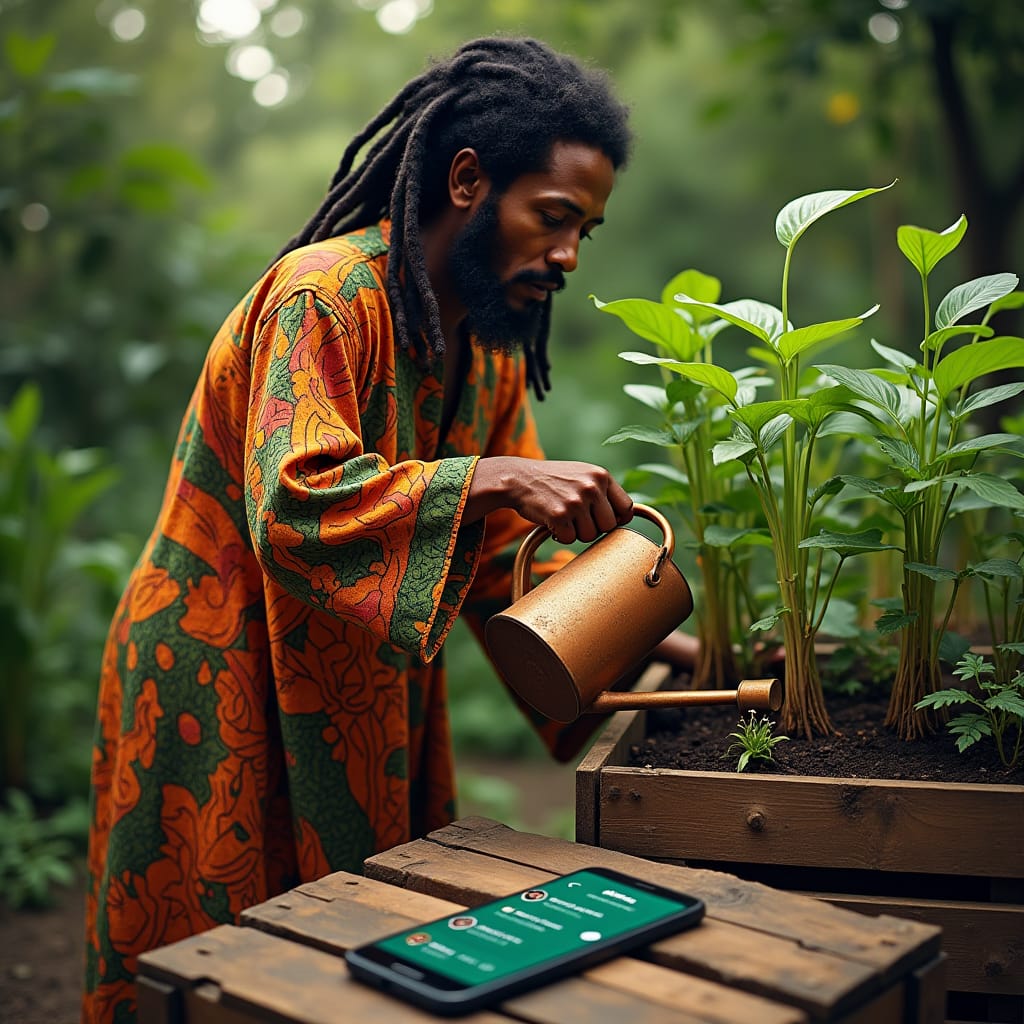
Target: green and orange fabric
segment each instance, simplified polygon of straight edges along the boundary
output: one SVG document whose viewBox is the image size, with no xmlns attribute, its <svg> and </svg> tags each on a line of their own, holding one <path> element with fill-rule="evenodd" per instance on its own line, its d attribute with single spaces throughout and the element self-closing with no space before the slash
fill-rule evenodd
<svg viewBox="0 0 1024 1024">
<path fill-rule="evenodd" d="M 473 627 L 508 601 L 510 550 L 530 525 L 508 510 L 464 526 L 461 517 L 478 456 L 505 454 L 542 458 L 526 394 L 523 359 L 474 349 L 461 398 L 447 436 L 441 438 L 442 368 L 424 369 L 395 344 L 386 291 L 387 223 L 292 252 L 266 274 L 230 315 L 213 341 L 180 429 L 159 517 L 118 607 L 103 658 L 94 762 L 87 909 L 87 960 L 83 1020 L 96 1024 L 134 1019 L 134 970 L 139 953 L 235 919 L 243 909 L 334 870 L 360 871 L 364 858 L 447 823 L 454 815 L 454 783 L 441 644 L 464 607 Z M 556 755 L 570 757 L 590 727 L 565 729 L 535 721 Z"/>
</svg>

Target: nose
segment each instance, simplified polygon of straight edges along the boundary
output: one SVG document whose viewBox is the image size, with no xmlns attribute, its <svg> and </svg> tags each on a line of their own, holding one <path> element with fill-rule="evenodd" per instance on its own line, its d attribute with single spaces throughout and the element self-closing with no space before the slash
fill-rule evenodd
<svg viewBox="0 0 1024 1024">
<path fill-rule="evenodd" d="M 550 249 L 547 255 L 547 260 L 550 265 L 556 266 L 564 273 L 570 273 L 577 268 L 578 260 L 578 244 L 560 243 Z"/>
</svg>

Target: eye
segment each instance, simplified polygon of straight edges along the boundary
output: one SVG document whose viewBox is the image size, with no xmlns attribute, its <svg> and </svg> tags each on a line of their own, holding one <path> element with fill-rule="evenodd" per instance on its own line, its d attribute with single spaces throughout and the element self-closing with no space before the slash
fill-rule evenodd
<svg viewBox="0 0 1024 1024">
<path fill-rule="evenodd" d="M 560 218 L 546 211 L 541 211 L 541 219 L 545 226 L 552 228 L 560 227 L 564 222 L 564 218 Z"/>
</svg>

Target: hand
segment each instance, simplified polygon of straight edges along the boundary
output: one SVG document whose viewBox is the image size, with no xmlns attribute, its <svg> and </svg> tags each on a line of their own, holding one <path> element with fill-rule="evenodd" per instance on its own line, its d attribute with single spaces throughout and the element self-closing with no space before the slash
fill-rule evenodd
<svg viewBox="0 0 1024 1024">
<path fill-rule="evenodd" d="M 592 464 L 580 462 L 537 460 L 507 456 L 480 459 L 471 484 L 463 521 L 471 522 L 498 508 L 512 508 L 530 522 L 547 527 L 554 539 L 567 545 L 577 540 L 588 542 L 630 520 L 633 514 L 633 504 L 628 494 L 606 469 Z"/>
</svg>

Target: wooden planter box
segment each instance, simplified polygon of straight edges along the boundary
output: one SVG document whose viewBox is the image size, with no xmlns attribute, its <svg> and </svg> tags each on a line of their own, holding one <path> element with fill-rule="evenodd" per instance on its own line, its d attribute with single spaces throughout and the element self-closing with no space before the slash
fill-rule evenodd
<svg viewBox="0 0 1024 1024">
<path fill-rule="evenodd" d="M 947 957 L 948 1017 L 959 1020 L 1024 1021 L 1024 786 L 826 778 L 630 767 L 629 748 L 645 739 L 645 712 L 618 712 L 576 770 L 576 841 L 661 861 L 721 870 L 784 890 L 805 893 L 866 914 L 889 914 L 940 926 Z M 669 669 L 655 665 L 641 679 L 636 689 L 658 689 L 669 680 Z"/>
</svg>

